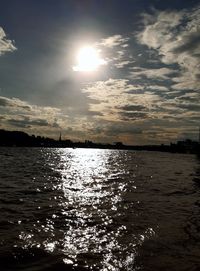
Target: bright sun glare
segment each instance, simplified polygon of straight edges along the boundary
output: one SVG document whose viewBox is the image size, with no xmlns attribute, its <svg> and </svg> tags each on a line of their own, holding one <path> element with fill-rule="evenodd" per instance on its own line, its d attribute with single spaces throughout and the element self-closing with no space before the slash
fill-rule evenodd
<svg viewBox="0 0 200 271">
<path fill-rule="evenodd" d="M 106 64 L 106 61 L 100 58 L 98 51 L 95 48 L 89 46 L 81 48 L 77 56 L 77 65 L 73 67 L 73 70 L 76 71 L 84 71 L 86 72 L 93 71 L 97 70 L 100 65 L 102 65 Z"/>
</svg>

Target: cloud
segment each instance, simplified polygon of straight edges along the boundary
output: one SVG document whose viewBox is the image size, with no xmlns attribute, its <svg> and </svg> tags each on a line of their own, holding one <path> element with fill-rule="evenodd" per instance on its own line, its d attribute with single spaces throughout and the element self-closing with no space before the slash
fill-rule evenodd
<svg viewBox="0 0 200 271">
<path fill-rule="evenodd" d="M 60 109 L 52 107 L 43 107 L 35 105 L 29 104 L 28 102 L 15 98 L 9 98 L 0 96 L 0 108 L 1 118 L 4 122 L 4 126 L 15 127 L 27 128 L 40 127 L 58 128 L 62 122 L 63 117 L 65 117 L 61 115 Z"/>
<path fill-rule="evenodd" d="M 118 114 L 119 114 L 120 118 L 120 120 L 125 121 L 137 120 L 146 119 L 148 117 L 148 109 L 144 106 L 142 105 L 128 104 L 118 108 L 120 110 Z M 145 112 L 146 110 L 147 112 Z"/>
<path fill-rule="evenodd" d="M 169 91 L 169 90 L 166 86 L 160 85 L 149 85 L 145 87 L 147 88 L 145 89 L 155 92 L 159 92 L 157 91 L 164 92 Z"/>
<path fill-rule="evenodd" d="M 129 47 L 127 43 L 129 39 L 128 37 L 124 37 L 121 35 L 114 35 L 112 36 L 111 36 L 107 38 L 101 40 L 98 44 L 99 45 L 110 48 L 113 48 L 117 46 L 121 46 L 123 48 Z"/>
<path fill-rule="evenodd" d="M 0 96 L 0 106 L 3 107 L 9 107 L 16 108 L 20 109 L 19 108 L 27 110 L 31 110 L 31 106 L 27 103 L 16 98 L 9 98 Z"/>
<path fill-rule="evenodd" d="M 26 128 L 31 128 L 33 126 L 39 126 L 43 127 L 50 126 L 47 120 L 41 119 L 32 119 L 29 117 L 22 117 L 20 118 L 13 118 L 7 119 L 7 123 L 15 127 Z"/>
<path fill-rule="evenodd" d="M 157 104 L 161 102 L 162 98 L 156 94 L 147 91 L 143 93 L 133 93 L 138 90 L 138 88 L 142 89 L 142 86 L 132 84 L 129 80 L 125 79 L 110 79 L 106 81 L 99 81 L 86 85 L 83 90 L 88 96 L 88 97 L 97 102 L 93 103 L 91 100 L 90 106 L 90 110 L 93 111 L 100 112 L 102 115 L 97 116 L 98 119 L 103 119 L 109 121 L 127 121 L 127 120 L 131 121 L 140 120 L 147 117 L 152 118 L 154 108 Z"/>
<path fill-rule="evenodd" d="M 122 107 L 118 108 L 126 111 L 140 111 L 145 110 L 145 107 L 141 105 L 135 105 L 131 104 L 133 105 L 126 105 Z"/>
<path fill-rule="evenodd" d="M 119 115 L 121 116 L 121 120 L 126 121 L 134 120 L 138 120 L 143 119 L 150 118 L 147 113 L 143 112 L 139 112 L 135 111 L 136 112 L 120 112 Z"/>
<path fill-rule="evenodd" d="M 176 98 L 179 100 L 189 102 L 198 102 L 200 99 L 200 93 L 196 92 L 192 92 L 194 93 L 186 93 Z"/>
<path fill-rule="evenodd" d="M 21 114 L 34 115 L 41 115 L 49 117 L 49 118 L 56 115 L 59 115 L 60 111 L 60 109 L 55 107 L 51 107 L 45 106 L 44 107 L 31 104 L 26 101 L 23 101 L 17 98 L 9 98 L 1 96 L 0 97 L 0 109 L 4 111 L 13 113 L 14 114 Z"/>
<path fill-rule="evenodd" d="M 176 106 L 182 109 L 188 113 L 194 114 L 194 112 L 199 115 L 199 119 L 200 117 L 200 103 L 199 105 L 200 97 L 200 93 L 194 93 L 196 92 L 188 94 L 189 93 L 187 93 L 175 98 Z"/>
<path fill-rule="evenodd" d="M 189 10 L 173 11 L 156 11 L 151 15 L 144 15 L 144 29 L 137 34 L 136 37 L 139 43 L 146 46 L 150 49 L 154 49 L 157 52 L 162 63 L 168 65 L 177 65 L 181 73 L 178 76 L 173 78 L 173 84 L 172 88 L 180 90 L 184 89 L 199 90 L 200 86 L 199 74 L 200 62 L 200 8 L 198 5 L 197 7 Z"/>
<path fill-rule="evenodd" d="M 2 27 L 0 27 L 0 55 L 2 55 L 6 53 L 7 52 L 12 52 L 16 50 L 17 48 L 14 46 L 13 41 L 9 40 L 6 35 Z"/>
<path fill-rule="evenodd" d="M 104 127 L 104 133 L 110 136 L 115 136 L 117 134 L 121 135 L 122 134 L 136 134 L 141 135 L 143 132 L 141 127 L 131 126 L 129 124 L 125 123 L 126 124 L 118 123 L 109 123 L 108 125 Z"/>
<path fill-rule="evenodd" d="M 146 68 L 134 67 L 130 73 L 131 74 L 130 78 L 136 78 L 140 79 L 141 77 L 145 77 L 149 79 L 166 80 L 170 79 L 170 75 L 171 75 L 177 72 L 176 71 L 172 69 L 164 67 L 160 68 Z"/>
<path fill-rule="evenodd" d="M 106 56 L 106 62 L 112 66 L 116 67 L 118 69 L 122 69 L 122 68 L 130 66 L 135 62 L 131 55 L 129 45 L 130 37 L 125 36 L 121 35 L 117 34 L 119 35 L 114 35 L 101 40 L 95 44 L 99 49 L 103 51 Z"/>
<path fill-rule="evenodd" d="M 129 65 L 134 63 L 134 61 L 126 60 L 119 62 L 115 64 L 116 67 L 120 69 L 121 68 L 125 68 L 123 67 L 129 66 Z"/>
</svg>

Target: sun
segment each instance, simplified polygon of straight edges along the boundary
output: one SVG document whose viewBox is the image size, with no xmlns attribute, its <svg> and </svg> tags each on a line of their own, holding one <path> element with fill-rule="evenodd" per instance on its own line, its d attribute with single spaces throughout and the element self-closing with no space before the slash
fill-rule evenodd
<svg viewBox="0 0 200 271">
<path fill-rule="evenodd" d="M 106 63 L 106 61 L 100 58 L 98 50 L 90 46 L 85 46 L 87 47 L 82 47 L 79 51 L 77 55 L 77 65 L 73 67 L 73 70 L 76 71 L 81 71 L 86 72 L 95 71 L 97 70 L 99 66 L 107 64 Z"/>
</svg>

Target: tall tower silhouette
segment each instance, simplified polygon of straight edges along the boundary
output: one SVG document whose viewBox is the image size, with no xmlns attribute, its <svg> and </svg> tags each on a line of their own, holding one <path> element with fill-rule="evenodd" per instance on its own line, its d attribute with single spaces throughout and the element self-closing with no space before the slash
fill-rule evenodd
<svg viewBox="0 0 200 271">
<path fill-rule="evenodd" d="M 199 127 L 199 141 L 198 141 L 200 145 L 200 125 Z"/>
<path fill-rule="evenodd" d="M 62 136 L 60 131 L 59 141 L 62 141 Z"/>
</svg>

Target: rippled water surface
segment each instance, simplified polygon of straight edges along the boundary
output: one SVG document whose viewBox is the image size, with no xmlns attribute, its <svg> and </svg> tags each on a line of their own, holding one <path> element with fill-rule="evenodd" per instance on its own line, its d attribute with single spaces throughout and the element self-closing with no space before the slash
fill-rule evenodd
<svg viewBox="0 0 200 271">
<path fill-rule="evenodd" d="M 164 270 L 184 271 L 188 270 L 195 271 L 200 270 L 200 161 L 193 155 L 172 154 L 168 153 L 86 149 L 56 149 L 22 148 L 0 148 L 0 270 L 28 270 L 32 271 L 53 270 L 102 270 L 106 271 L 147 270 L 151 271 Z"/>
</svg>

